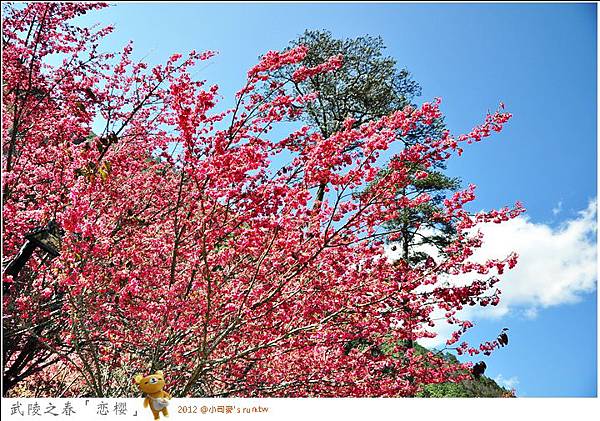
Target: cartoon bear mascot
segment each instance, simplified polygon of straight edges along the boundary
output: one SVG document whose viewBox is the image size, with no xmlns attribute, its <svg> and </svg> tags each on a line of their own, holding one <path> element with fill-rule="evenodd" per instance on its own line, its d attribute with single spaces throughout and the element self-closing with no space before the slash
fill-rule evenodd
<svg viewBox="0 0 600 421">
<path fill-rule="evenodd" d="M 149 404 L 155 420 L 159 420 L 161 411 L 164 416 L 168 416 L 168 412 L 167 408 L 169 399 L 173 398 L 170 394 L 163 390 L 165 384 L 163 372 L 159 370 L 154 374 L 145 377 L 138 373 L 134 378 L 135 383 L 136 383 L 141 391 L 145 394 L 144 407 L 148 407 Z"/>
</svg>

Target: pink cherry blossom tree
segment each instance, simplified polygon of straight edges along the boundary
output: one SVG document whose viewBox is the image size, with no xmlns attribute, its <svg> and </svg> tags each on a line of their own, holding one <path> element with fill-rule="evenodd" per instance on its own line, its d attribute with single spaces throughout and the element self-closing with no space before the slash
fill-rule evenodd
<svg viewBox="0 0 600 421">
<path fill-rule="evenodd" d="M 2 131 L 3 251 L 8 260 L 17 254 L 27 232 L 54 220 L 63 230 L 60 255 L 55 260 L 36 252 L 17 276 L 3 275 L 5 355 L 4 380 L 11 387 L 23 381 L 39 386 L 38 395 L 57 393 L 57 382 L 64 396 L 135 396 L 130 380 L 136 372 L 164 369 L 170 392 L 176 396 L 413 396 L 423 384 L 464 380 L 466 366 L 451 365 L 438 353 L 418 354 L 406 342 L 435 336 L 433 311 L 440 308 L 456 330 L 445 349 L 463 353 L 489 353 L 499 345 L 495 341 L 473 346 L 459 341 L 472 324 L 457 314 L 465 305 L 495 305 L 499 302 L 498 275 L 516 263 L 516 254 L 484 262 L 472 262 L 471 255 L 483 242 L 477 223 L 505 221 L 523 212 L 522 206 L 472 214 L 465 208 L 474 198 L 474 185 L 448 198 L 437 218 L 456 227 L 457 238 L 440 256 L 413 267 L 386 258 L 383 241 L 396 239 L 399 233 L 382 228 L 402 210 L 428 202 L 428 195 L 397 194 L 413 182 L 410 169 L 416 163 L 425 168 L 462 153 L 462 148 L 501 130 L 511 115 L 500 109 L 469 133 L 458 136 L 448 134 L 405 149 L 399 139 L 418 124 L 430 124 L 440 116 L 439 99 L 415 109 L 409 107 L 356 128 L 349 119 L 342 130 L 325 139 L 314 128 L 298 125 L 283 137 L 272 130 L 277 124 L 302 115 L 305 105 L 318 99 L 318 92 L 296 97 L 287 95 L 284 84 L 269 77 L 280 67 L 302 62 L 306 48 L 266 53 L 250 71 L 231 108 L 217 113 L 218 87 L 193 78 L 189 70 L 214 53 L 174 54 L 165 64 L 153 67 L 132 60 L 132 44 L 117 53 L 102 53 L 100 42 L 113 28 L 82 28 L 72 20 L 105 4 L 33 3 L 6 7 L 3 28 L 3 118 Z M 335 57 L 314 68 L 299 67 L 295 79 L 343 67 L 343 57 Z M 455 284 L 446 280 L 467 275 L 477 280 Z M 326 181 L 324 199 L 316 202 L 316 190 Z M 383 157 L 393 156 L 387 172 L 381 173 Z"/>
</svg>

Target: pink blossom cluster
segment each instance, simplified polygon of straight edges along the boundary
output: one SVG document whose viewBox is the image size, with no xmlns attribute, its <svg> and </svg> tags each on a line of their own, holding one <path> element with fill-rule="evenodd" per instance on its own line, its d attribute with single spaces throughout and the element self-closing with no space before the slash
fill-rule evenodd
<svg viewBox="0 0 600 421">
<path fill-rule="evenodd" d="M 248 73 L 248 80 L 227 111 L 217 111 L 218 86 L 193 79 L 193 67 L 214 53 L 173 54 L 164 65 L 153 66 L 133 61 L 131 44 L 118 53 L 100 54 L 100 42 L 111 28 L 91 30 L 74 25 L 72 18 L 102 6 L 90 3 L 30 3 L 21 8 L 9 8 L 4 22 L 3 85 L 2 166 L 4 254 L 14 257 L 28 231 L 55 219 L 65 231 L 59 257 L 49 262 L 36 253 L 17 279 L 5 275 L 4 313 L 15 326 L 54 325 L 53 333 L 38 340 L 62 364 L 40 371 L 34 381 L 45 382 L 60 366 L 71 370 L 69 395 L 127 395 L 133 392 L 122 384 L 139 371 L 160 367 L 168 374 L 169 390 L 177 395 L 228 396 L 412 396 L 425 384 L 462 380 L 465 374 L 438 354 L 418 355 L 408 343 L 433 336 L 434 309 L 444 309 L 446 321 L 459 327 L 448 344 L 457 343 L 473 323 L 457 319 L 457 311 L 468 305 L 497 305 L 499 275 L 516 264 L 516 255 L 480 262 L 471 261 L 483 238 L 472 230 L 479 222 L 504 222 L 522 213 L 522 206 L 470 215 L 464 207 L 475 198 L 473 186 L 450 197 L 436 217 L 454 225 L 457 235 L 438 262 L 430 259 L 418 265 L 387 261 L 383 241 L 398 234 L 381 229 L 402 210 L 431 202 L 429 195 L 398 195 L 413 179 L 409 170 L 416 163 L 426 169 L 448 158 L 463 145 L 485 138 L 508 121 L 510 113 L 489 114 L 483 125 L 464 136 L 445 136 L 405 148 L 400 139 L 418 125 L 429 125 L 441 116 L 439 100 L 404 109 L 357 128 L 350 118 L 339 131 L 325 139 L 314 127 L 303 127 L 285 135 L 273 128 L 290 118 L 300 118 L 317 93 L 292 98 L 269 75 L 283 66 L 301 66 L 307 48 L 267 53 Z M 297 70 L 296 80 L 343 66 L 342 57 L 335 57 L 319 66 Z M 460 286 L 443 284 L 444 277 L 477 273 L 478 279 Z M 491 352 L 495 346 L 483 344 L 481 348 L 460 345 L 455 352 Z M 66 56 L 60 65 L 49 66 L 46 56 L 57 51 Z M 319 184 L 327 185 L 322 202 L 314 201 Z M 393 156 L 385 173 L 379 158 L 385 153 Z M 95 122 L 102 122 L 102 132 L 91 131 Z M 17 361 L 17 349 L 8 363 Z M 428 177 L 425 169 L 415 178 Z"/>
</svg>

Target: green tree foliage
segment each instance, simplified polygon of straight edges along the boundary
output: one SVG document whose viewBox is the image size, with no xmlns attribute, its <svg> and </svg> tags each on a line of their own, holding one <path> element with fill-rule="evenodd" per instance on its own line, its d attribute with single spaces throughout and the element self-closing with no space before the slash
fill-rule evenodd
<svg viewBox="0 0 600 421">
<path fill-rule="evenodd" d="M 335 39 L 331 32 L 322 30 L 308 30 L 289 44 L 288 50 L 301 45 L 308 47 L 308 53 L 301 64 L 283 67 L 275 73 L 275 79 L 290 86 L 289 95 L 305 95 L 311 92 L 319 92 L 318 98 L 308 106 L 308 111 L 302 121 L 318 129 L 325 139 L 340 130 L 347 119 L 352 119 L 354 128 L 408 107 L 415 107 L 416 98 L 421 95 L 421 88 L 406 69 L 399 67 L 396 59 L 385 54 L 385 46 L 382 37 L 365 36 L 349 39 Z M 428 168 L 406 162 L 402 167 L 409 168 L 410 185 L 397 191 L 398 203 L 405 197 L 414 198 L 426 193 L 433 199 L 415 208 L 398 207 L 398 218 L 387 223 L 384 228 L 396 237 L 388 239 L 400 263 L 408 265 L 433 264 L 435 255 L 444 255 L 444 249 L 452 240 L 455 233 L 450 225 L 436 218 L 446 196 L 460 188 L 460 179 L 445 176 L 443 164 Z M 477 380 L 428 386 L 422 390 L 422 396 L 469 396 L 479 392 L 483 396 L 500 396 L 508 392 L 490 384 L 491 380 L 482 377 Z M 403 146 L 410 146 L 423 142 L 428 138 L 440 138 L 446 128 L 442 118 L 431 125 L 420 125 L 398 138 Z M 334 71 L 310 76 L 302 80 L 296 80 L 293 76 L 300 66 L 315 67 L 338 55 L 343 56 L 343 65 Z M 361 339 L 349 342 L 344 346 L 347 353 L 356 348 L 374 353 L 385 352 L 385 340 L 381 349 L 366 335 Z M 428 353 L 411 339 L 407 339 L 403 348 L 413 348 L 419 352 Z M 323 200 L 327 183 L 317 186 L 316 199 L 317 203 Z M 392 168 L 388 167 L 379 174 L 381 178 Z M 353 144 L 348 148 L 357 148 L 360 144 Z"/>
<path fill-rule="evenodd" d="M 457 383 L 445 383 L 424 385 L 423 389 L 415 397 L 449 398 L 459 398 L 464 397 L 468 398 L 485 397 L 489 398 L 494 397 L 514 397 L 513 392 L 501 387 L 492 379 L 483 376 L 478 379 L 467 380 Z"/>
<path fill-rule="evenodd" d="M 340 129 L 347 118 L 353 118 L 355 127 L 415 104 L 414 99 L 421 94 L 421 88 L 406 69 L 399 69 L 396 61 L 393 57 L 385 55 L 385 46 L 382 37 L 364 36 L 351 39 L 336 39 L 328 30 L 308 30 L 289 44 L 288 49 L 303 45 L 310 49 L 302 64 L 307 67 L 315 67 L 325 62 L 332 56 L 343 55 L 343 65 L 336 71 L 310 76 L 301 81 L 294 81 L 293 74 L 299 66 L 285 66 L 276 73 L 276 79 L 282 82 L 291 82 L 294 96 L 315 91 L 319 92 L 319 98 L 310 105 L 304 119 L 306 123 L 319 129 L 322 136 L 326 138 Z M 450 226 L 435 219 L 434 215 L 448 192 L 457 190 L 460 185 L 460 180 L 443 175 L 441 165 L 435 168 L 421 168 L 414 165 L 409 175 L 414 180 L 409 188 L 398 191 L 398 197 L 407 196 L 412 197 L 427 193 L 434 199 L 430 202 L 414 209 L 403 208 L 398 218 L 388 224 L 385 228 L 399 233 L 400 257 L 409 264 L 417 264 L 431 257 L 423 251 L 425 246 L 434 246 L 440 253 L 454 234 Z M 429 126 L 421 125 L 399 139 L 406 145 L 414 145 L 429 137 L 439 137 L 446 128 L 442 119 Z M 316 196 L 317 201 L 323 200 L 326 184 L 320 184 Z M 415 176 L 423 171 L 429 176 L 420 180 Z"/>
<path fill-rule="evenodd" d="M 514 391 L 501 387 L 493 380 L 483 375 L 478 378 L 473 377 L 470 379 L 457 382 L 453 382 L 435 383 L 423 385 L 421 390 L 414 397 L 453 398 L 467 397 L 465 398 L 484 397 L 515 397 Z M 346 342 L 345 351 L 347 354 L 351 349 L 356 348 L 361 352 L 369 352 L 372 356 L 377 357 L 379 353 L 391 354 L 393 348 L 392 344 L 384 340 L 380 347 L 365 339 Z M 428 349 L 414 342 L 412 351 L 418 355 L 429 355 L 438 351 Z M 444 353 L 443 356 L 449 364 L 459 366 L 460 362 L 455 355 L 448 353 Z M 402 358 L 402 353 L 398 353 L 393 356 L 396 358 Z M 457 374 L 464 374 L 465 370 L 457 370 Z"/>
<path fill-rule="evenodd" d="M 488 397 L 486 398 L 499 397 L 515 397 L 514 391 L 502 387 L 493 380 L 483 375 L 478 378 L 472 377 L 471 379 L 458 382 L 449 382 L 423 385 L 421 391 L 416 394 L 416 397 L 451 398 L 459 398 L 463 397 L 467 398 Z M 433 352 L 415 342 L 414 347 L 414 352 L 418 354 L 425 355 Z M 454 354 L 444 353 L 444 357 L 450 364 L 459 365 L 460 363 Z"/>
<path fill-rule="evenodd" d="M 319 128 L 323 136 L 327 137 L 339 130 L 345 119 L 349 117 L 356 119 L 356 126 L 379 118 L 409 105 L 412 99 L 420 94 L 420 86 L 410 78 L 409 72 L 405 69 L 397 70 L 395 59 L 382 53 L 385 48 L 382 38 L 366 36 L 353 39 L 335 39 L 329 31 L 307 30 L 304 34 L 291 42 L 288 49 L 301 45 L 307 46 L 309 50 L 302 64 L 308 67 L 314 67 L 324 62 L 329 58 L 341 54 L 343 58 L 343 66 L 334 72 L 311 76 L 300 82 L 293 81 L 291 77 L 297 66 L 283 68 L 278 74 L 279 78 L 292 81 L 297 94 L 304 94 L 315 91 L 320 93 L 318 101 L 309 108 L 306 122 Z"/>
<path fill-rule="evenodd" d="M 514 391 L 504 388 L 497 384 L 494 380 L 483 375 L 478 378 L 474 377 L 470 379 L 455 383 L 451 382 L 423 385 L 422 390 L 415 397 L 451 398 L 456 398 L 465 397 L 469 398 L 484 397 L 515 397 Z M 445 353 L 444 358 L 451 364 L 460 364 L 457 358 L 453 354 Z M 431 352 L 417 343 L 415 346 L 415 352 L 426 353 Z"/>
</svg>

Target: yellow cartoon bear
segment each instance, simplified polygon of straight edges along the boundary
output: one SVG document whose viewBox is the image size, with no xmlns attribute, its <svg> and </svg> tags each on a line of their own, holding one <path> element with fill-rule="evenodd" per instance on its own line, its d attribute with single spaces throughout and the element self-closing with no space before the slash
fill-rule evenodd
<svg viewBox="0 0 600 421">
<path fill-rule="evenodd" d="M 167 408 L 169 399 L 173 398 L 170 394 L 163 390 L 165 384 L 163 372 L 159 370 L 154 374 L 145 377 L 139 374 L 134 377 L 135 382 L 139 388 L 146 396 L 144 402 L 144 407 L 148 407 L 149 404 L 155 420 L 159 419 L 161 411 L 164 416 L 168 416 L 168 412 Z"/>
</svg>

